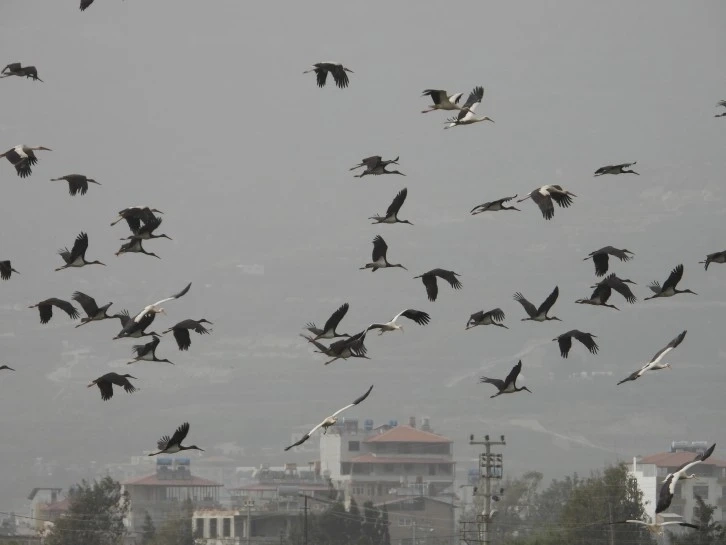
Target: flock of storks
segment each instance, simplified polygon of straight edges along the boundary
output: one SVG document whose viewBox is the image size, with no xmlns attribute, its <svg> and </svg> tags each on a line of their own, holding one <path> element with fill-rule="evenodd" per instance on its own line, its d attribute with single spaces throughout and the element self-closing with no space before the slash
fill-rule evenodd
<svg viewBox="0 0 726 545">
<path fill-rule="evenodd" d="M 163 334 L 172 332 L 180 350 L 188 350 L 191 344 L 190 330 L 202 335 L 211 332 L 202 324 L 212 324 L 205 319 L 181 321 L 160 334 L 146 331 L 159 313 L 166 313 L 160 305 L 184 296 L 191 288 L 191 282 L 180 292 L 144 307 L 132 316 L 125 310 L 109 315 L 110 303 L 99 307 L 93 297 L 77 291 L 70 298 L 80 305 L 86 315 L 76 327 L 100 320 L 119 318 L 122 329 L 113 339 L 152 337 L 150 343 L 132 346 L 134 358 L 129 364 L 141 361 L 173 363 L 157 357 L 156 352 Z M 321 329 L 313 323 L 306 324 L 307 335 L 301 335 L 328 359 L 326 365 L 339 359 L 368 358 L 364 342 L 369 331 L 378 329 L 380 334 L 405 329 L 397 320 L 404 317 L 424 327 L 432 319 L 428 313 L 410 308 L 403 310 L 388 322 L 372 323 L 357 334 L 338 333 L 337 328 L 350 308 L 346 302 L 334 312 Z M 637 300 L 630 287 L 634 282 L 608 273 L 610 256 L 627 263 L 634 254 L 630 250 L 606 246 L 589 254 L 584 260 L 592 259 L 596 275 L 604 278 L 591 287 L 595 289 L 588 298 L 578 299 L 575 303 L 619 309 L 608 302 L 614 289 L 631 305 Z M 120 211 L 112 225 L 124 219 L 132 231 L 116 254 L 139 253 L 160 258 L 142 247 L 142 242 L 157 238 L 171 238 L 164 234 L 154 234 L 161 224 L 160 210 L 144 206 L 133 206 Z M 445 121 L 445 129 L 494 120 L 474 114 L 484 95 L 484 87 L 478 86 L 472 90 L 464 104 L 459 105 L 464 93 L 449 94 L 442 89 L 427 89 L 422 94 L 433 102 L 422 114 L 438 110 L 458 112 Z M 562 208 L 569 208 L 577 196 L 559 185 L 549 184 L 534 189 L 516 203 L 532 199 L 546 221 L 554 218 L 555 204 Z M 686 472 L 693 466 L 707 459 L 715 449 L 715 444 L 668 476 L 661 488 L 656 513 L 661 513 L 669 507 L 678 481 L 696 477 Z M 28 178 L 38 160 L 35 151 L 51 151 L 47 147 L 18 145 L 1 154 L 14 166 L 19 177 Z M 556 286 L 538 308 L 517 291 L 512 298 L 523 306 L 526 316 L 522 321 L 562 321 L 549 313 L 558 299 L 560 289 Z M 85 259 L 90 237 L 82 231 L 76 238 L 71 249 L 65 248 L 58 252 L 64 263 L 55 270 L 105 264 Z M 321 61 L 303 73 L 315 72 L 318 87 L 325 87 L 329 74 L 340 89 L 348 88 L 351 70 L 338 63 Z M 457 272 L 435 268 L 413 278 L 422 280 L 429 301 L 437 301 L 439 278 L 456 290 L 463 288 Z M 103 400 L 112 399 L 114 385 L 131 394 L 137 389 L 128 379 L 136 379 L 131 375 L 111 372 L 93 380 L 88 387 L 98 386 Z M 670 368 L 662 359 L 683 341 L 687 334 L 683 331 L 637 370 L 617 384 L 636 380 L 647 372 Z M 683 264 L 678 264 L 662 284 L 655 280 L 648 286 L 653 294 L 647 300 L 695 292 L 677 288 L 684 272 Z M 600 350 L 593 334 L 574 329 L 555 337 L 562 357 L 567 358 L 575 338 L 594 355 Z M 356 177 L 391 174 L 406 176 L 401 171 L 386 169 L 390 165 L 398 165 L 399 158 L 385 160 L 380 156 L 370 156 L 349 170 L 364 168 Z M 359 268 L 373 272 L 387 268 L 407 269 L 404 265 L 387 261 L 388 246 L 382 236 L 374 237 L 371 261 Z M 480 382 L 493 385 L 498 391 L 492 397 L 524 391 L 531 392 L 526 386 L 518 387 L 516 382 L 522 368 L 521 359 L 504 379 L 481 377 Z M 55 306 L 74 320 L 81 316 L 71 302 L 57 298 L 50 298 L 29 307 L 38 308 L 41 324 L 49 323 Z M 190 429 L 186 421 L 170 436 L 164 436 L 158 442 L 158 451 L 148 456 L 202 448 L 182 445 Z M 373 224 L 414 224 L 397 216 L 409 193 L 404 187 L 396 195 L 384 215 L 372 215 Z M 371 385 L 364 394 L 323 420 L 285 450 L 305 443 L 318 428 L 324 433 L 336 423 L 338 415 L 365 400 L 373 390 Z M 506 316 L 501 308 L 477 312 L 470 315 L 465 330 L 485 325 L 508 328 L 503 322 Z M 100 185 L 97 181 L 79 173 L 51 179 L 68 182 L 70 196 L 85 195 L 90 183 Z M 15 76 L 42 82 L 35 67 L 15 62 L 7 65 L 0 73 L 0 78 Z M 515 195 L 484 203 L 473 208 L 471 214 L 502 211 L 521 211 L 507 203 L 516 199 Z M 640 174 L 631 169 L 637 162 L 603 166 L 594 175 Z M 664 526 L 674 524 L 694 528 L 698 526 L 683 522 L 661 522 L 649 523 L 637 520 L 615 522 L 640 524 L 655 532 L 661 532 Z M 7 280 L 18 273 L 9 260 L 0 261 L 0 279 Z M 726 263 L 726 250 L 709 254 L 702 263 L 707 271 L 710 263 Z M 80 9 L 85 11 L 94 0 L 81 0 Z M 338 339 L 327 346 L 320 341 Z M 719 101 L 718 106 L 726 107 L 726 101 Z M 15 370 L 3 364 L 0 369 Z"/>
</svg>

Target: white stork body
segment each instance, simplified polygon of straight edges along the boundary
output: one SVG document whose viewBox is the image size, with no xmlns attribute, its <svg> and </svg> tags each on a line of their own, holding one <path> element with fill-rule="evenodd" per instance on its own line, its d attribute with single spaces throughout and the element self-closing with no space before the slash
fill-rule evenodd
<svg viewBox="0 0 726 545">
<path fill-rule="evenodd" d="M 639 370 L 634 372 L 624 379 L 617 383 L 619 385 L 625 382 L 636 380 L 649 370 L 673 369 L 670 363 L 662 362 L 664 356 L 678 346 L 686 336 L 687 330 L 684 331 L 667 344 L 668 345 L 657 352 L 648 363 L 644 364 Z"/>
<path fill-rule="evenodd" d="M 134 322 L 139 323 L 146 314 L 151 313 L 166 313 L 164 309 L 160 305 L 164 303 L 181 297 L 187 293 L 191 286 L 190 282 L 182 291 L 170 297 L 163 299 L 145 307 L 134 319 Z"/>
<path fill-rule="evenodd" d="M 472 124 L 483 121 L 495 122 L 492 119 L 486 116 L 476 116 L 474 112 L 481 101 L 483 97 L 484 91 L 483 87 L 479 86 L 474 88 L 463 107 L 461 108 L 457 117 L 452 117 L 445 122 L 445 129 L 461 125 L 465 125 Z"/>
<path fill-rule="evenodd" d="M 421 112 L 422 113 L 427 113 L 436 110 L 461 110 L 462 108 L 458 104 L 464 93 L 456 93 L 452 95 L 448 95 L 447 91 L 443 90 L 436 90 L 428 89 L 423 91 L 422 96 L 430 96 L 433 102 L 430 108 Z"/>
<path fill-rule="evenodd" d="M 674 495 L 677 482 L 681 479 L 692 479 L 696 478 L 696 474 L 688 474 L 687 471 L 692 467 L 706 460 L 713 453 L 715 446 L 715 442 L 711 447 L 696 457 L 691 461 L 683 464 L 674 472 L 668 475 L 664 481 L 661 487 L 655 513 L 657 514 L 666 510 L 670 505 Z"/>
<path fill-rule="evenodd" d="M 391 321 L 384 323 L 374 323 L 369 326 L 366 331 L 372 329 L 379 329 L 379 336 L 386 332 L 397 331 L 404 332 L 404 326 L 397 323 L 397 320 L 402 316 L 410 319 L 420 325 L 425 325 L 429 323 L 430 319 L 430 315 L 425 312 L 412 309 L 406 309 L 395 316 Z"/>
</svg>

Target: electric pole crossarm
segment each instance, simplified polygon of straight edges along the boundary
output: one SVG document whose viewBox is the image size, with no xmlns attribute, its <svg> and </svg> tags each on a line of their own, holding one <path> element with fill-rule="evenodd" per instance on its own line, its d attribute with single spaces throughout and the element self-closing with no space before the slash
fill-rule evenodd
<svg viewBox="0 0 726 545">
<path fill-rule="evenodd" d="M 475 441 L 471 433 L 469 445 L 484 445 L 484 452 L 479 455 L 479 482 L 474 494 L 476 510 L 477 540 L 466 539 L 467 542 L 474 542 L 484 545 L 489 545 L 489 525 L 491 521 L 491 479 L 501 479 L 503 474 L 502 454 L 492 454 L 491 447 L 496 446 L 506 446 L 504 435 L 500 436 L 500 441 L 491 441 L 489 435 L 484 436 L 484 441 Z"/>
</svg>

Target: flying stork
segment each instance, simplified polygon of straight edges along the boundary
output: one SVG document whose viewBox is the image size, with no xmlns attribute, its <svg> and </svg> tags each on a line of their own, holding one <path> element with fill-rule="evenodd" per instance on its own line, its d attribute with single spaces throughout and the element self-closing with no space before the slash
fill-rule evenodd
<svg viewBox="0 0 726 545">
<path fill-rule="evenodd" d="M 663 535 L 665 526 L 678 526 L 696 529 L 700 529 L 700 526 L 681 521 L 669 521 L 665 522 L 649 523 L 639 520 L 625 520 L 609 523 L 612 524 L 623 524 L 630 523 L 645 526 L 650 533 L 654 535 L 661 536 Z"/>
<path fill-rule="evenodd" d="M 530 320 L 540 322 L 548 321 L 552 320 L 561 321 L 558 317 L 549 317 L 547 314 L 557 300 L 559 293 L 558 285 L 556 286 L 549 296 L 545 300 L 538 309 L 519 292 L 516 292 L 513 297 L 515 301 L 519 302 L 524 308 L 529 317 L 525 318 L 520 319 L 524 321 Z"/>
<path fill-rule="evenodd" d="M 458 290 L 462 288 L 462 283 L 457 278 L 459 274 L 455 272 L 439 268 L 436 268 L 413 278 L 416 279 L 421 278 L 426 290 L 429 301 L 436 301 L 438 293 L 437 276 L 448 282 L 453 289 Z"/>
<path fill-rule="evenodd" d="M 595 171 L 594 176 L 599 176 L 609 174 L 613 175 L 624 174 L 632 174 L 639 175 L 638 173 L 632 170 L 626 170 L 631 167 L 637 163 L 637 160 L 636 162 L 620 164 L 616 165 L 610 165 L 604 166 L 600 168 Z"/>
<path fill-rule="evenodd" d="M 427 325 L 430 321 L 430 315 L 425 312 L 413 309 L 406 309 L 397 314 L 391 321 L 384 323 L 374 323 L 368 326 L 367 330 L 374 329 L 379 329 L 379 336 L 386 332 L 399 330 L 398 331 L 404 332 L 404 326 L 397 324 L 398 318 L 403 317 L 410 319 L 419 325 Z"/>
<path fill-rule="evenodd" d="M 361 163 L 349 169 L 351 171 L 365 166 L 367 168 L 364 171 L 354 177 L 360 178 L 369 175 L 375 175 L 396 174 L 405 176 L 405 174 L 397 170 L 391 170 L 393 171 L 386 170 L 386 166 L 390 164 L 398 165 L 399 156 L 392 160 L 383 160 L 381 156 L 371 156 L 361 160 Z"/>
<path fill-rule="evenodd" d="M 146 336 L 158 336 L 158 333 L 154 332 L 145 332 L 145 329 L 149 327 L 155 318 L 156 314 L 152 312 L 145 314 L 140 321 L 137 322 L 132 319 L 127 310 L 124 310 L 112 317 L 120 319 L 122 330 L 113 338 L 114 340 L 122 338 L 140 338 Z"/>
<path fill-rule="evenodd" d="M 94 298 L 82 292 L 77 291 L 72 294 L 72 300 L 78 302 L 88 316 L 81 319 L 81 323 L 75 326 L 77 328 L 90 322 L 113 318 L 106 313 L 113 303 L 111 301 L 102 307 L 99 308 Z"/>
<path fill-rule="evenodd" d="M 456 93 L 452 95 L 448 95 L 447 91 L 443 90 L 438 90 L 426 89 L 421 96 L 428 96 L 433 100 L 433 105 L 428 109 L 421 112 L 422 113 L 427 113 L 436 110 L 459 110 L 463 107 L 457 106 L 464 93 Z"/>
<path fill-rule="evenodd" d="M 142 237 L 132 236 L 130 241 L 121 245 L 120 249 L 115 253 L 116 257 L 124 253 L 141 253 L 145 255 L 152 256 L 161 259 L 161 257 L 154 253 L 146 251 L 143 247 L 142 241 Z"/>
<path fill-rule="evenodd" d="M 142 222 L 147 223 L 151 222 L 155 218 L 155 214 L 163 214 L 163 212 L 157 209 L 144 206 L 133 206 L 124 209 L 118 212 L 119 217 L 110 224 L 113 226 L 120 221 L 125 219 L 127 222 L 132 233 L 139 230 Z"/>
<path fill-rule="evenodd" d="M 407 188 L 403 188 L 394 198 L 387 210 L 385 216 L 380 216 L 377 214 L 369 219 L 374 220 L 373 224 L 378 224 L 382 223 L 387 224 L 404 223 L 414 225 L 408 220 L 402 220 L 398 218 L 398 213 L 407 197 Z"/>
<path fill-rule="evenodd" d="M 89 182 L 97 185 L 101 185 L 100 183 L 84 175 L 78 174 L 70 174 L 57 178 L 49 180 L 52 181 L 64 181 L 68 182 L 70 195 L 74 196 L 78 194 L 83 195 L 87 193 L 89 186 Z"/>
<path fill-rule="evenodd" d="M 513 206 L 506 206 L 505 203 L 517 197 L 516 193 L 514 196 L 510 197 L 503 198 L 498 200 L 487 202 L 479 205 L 475 207 L 471 210 L 471 214 L 474 215 L 485 212 L 491 212 L 509 210 L 519 211 L 521 210 Z"/>
<path fill-rule="evenodd" d="M 320 62 L 312 65 L 310 69 L 303 72 L 305 74 L 311 72 L 315 72 L 318 87 L 322 88 L 325 86 L 328 73 L 331 73 L 336 85 L 342 89 L 348 87 L 349 83 L 349 79 L 346 73 L 347 72 L 353 73 L 353 71 L 345 67 L 341 63 L 327 62 Z"/>
<path fill-rule="evenodd" d="M 560 207 L 567 208 L 572 204 L 572 197 L 578 196 L 564 189 L 559 185 L 545 185 L 532 191 L 525 197 L 516 201 L 519 203 L 531 198 L 540 209 L 544 218 L 548 221 L 554 217 L 554 210 L 553 199 Z"/>
<path fill-rule="evenodd" d="M 677 294 L 686 293 L 697 294 L 689 289 L 683 290 L 678 290 L 676 287 L 683 275 L 684 269 L 683 265 L 679 264 L 673 269 L 661 288 L 660 282 L 656 281 L 651 282 L 648 286 L 654 294 L 653 296 L 644 298 L 646 300 L 662 297 L 671 297 Z"/>
<path fill-rule="evenodd" d="M 140 226 L 135 229 L 132 228 L 132 235 L 120 240 L 130 240 L 134 241 L 138 239 L 141 240 L 147 240 L 159 238 L 166 238 L 170 240 L 174 240 L 166 234 L 154 234 L 154 231 L 162 224 L 162 218 L 154 216 L 152 216 L 145 222 L 143 226 Z"/>
<path fill-rule="evenodd" d="M 5 157 L 15 168 L 18 175 L 22 178 L 29 177 L 32 173 L 31 166 L 35 165 L 38 160 L 33 151 L 45 150 L 48 151 L 53 151 L 49 148 L 41 146 L 32 147 L 22 144 L 11 149 L 0 155 L 0 158 Z"/>
<path fill-rule="evenodd" d="M 0 370 L 6 370 L 15 371 L 15 369 L 10 367 L 6 365 L 2 365 L 1 367 L 0 365 Z"/>
<path fill-rule="evenodd" d="M 348 333 L 339 334 L 335 331 L 341 321 L 347 313 L 349 309 L 349 304 L 346 302 L 337 309 L 328 319 L 325 323 L 322 329 L 316 327 L 315 323 L 311 322 L 307 323 L 305 329 L 314 335 L 313 340 L 321 339 L 329 339 L 341 337 L 350 337 Z"/>
<path fill-rule="evenodd" d="M 607 286 L 621 294 L 625 298 L 628 303 L 633 304 L 638 300 L 627 284 L 631 284 L 635 285 L 636 283 L 629 279 L 621 279 L 614 273 L 612 273 L 596 284 L 591 286 L 591 288 L 597 289 L 598 287 Z"/>
<path fill-rule="evenodd" d="M 466 325 L 465 331 L 467 330 L 480 325 L 493 325 L 504 328 L 508 328 L 506 325 L 499 323 L 505 319 L 505 314 L 500 308 L 496 308 L 487 312 L 479 311 L 471 315 Z"/>
<path fill-rule="evenodd" d="M 562 357 L 566 359 L 572 346 L 572 339 L 573 337 L 579 341 L 593 354 L 597 354 L 599 347 L 593 339 L 596 336 L 590 333 L 586 333 L 575 329 L 562 334 L 552 340 L 558 342 L 561 354 Z"/>
<path fill-rule="evenodd" d="M 592 259 L 595 267 L 596 275 L 599 276 L 603 276 L 608 272 L 609 259 L 609 255 L 616 257 L 621 261 L 626 262 L 630 260 L 634 254 L 629 249 L 618 249 L 611 246 L 607 246 L 592 252 L 582 261 L 586 261 Z"/>
<path fill-rule="evenodd" d="M 602 306 L 612 308 L 616 310 L 620 309 L 614 305 L 607 303 L 612 293 L 612 288 L 606 283 L 596 285 L 591 295 L 588 299 L 579 299 L 575 301 L 575 303 L 582 304 L 586 304 L 594 306 Z"/>
<path fill-rule="evenodd" d="M 369 395 L 373 388 L 372 384 L 366 393 L 365 393 L 350 404 L 345 406 L 326 418 L 314 427 L 299 440 L 284 449 L 286 452 L 292 448 L 300 445 L 307 441 L 317 429 L 322 428 L 323 430 L 323 434 L 326 434 L 328 429 L 337 422 L 337 416 L 348 409 L 357 405 L 364 401 Z"/>
<path fill-rule="evenodd" d="M 56 272 L 67 268 L 77 268 L 89 265 L 96 264 L 105 266 L 105 264 L 99 261 L 87 261 L 85 257 L 89 242 L 88 236 L 85 232 L 81 232 L 77 237 L 71 250 L 69 251 L 67 247 L 57 251 L 66 264 L 55 269 Z"/>
<path fill-rule="evenodd" d="M 716 263 L 721 264 L 726 263 L 726 250 L 718 252 L 712 253 L 707 255 L 705 261 L 698 262 L 704 265 L 705 270 L 707 270 L 710 263 Z M 0 261 L 0 268 L 2 264 Z"/>
<path fill-rule="evenodd" d="M 3 280 L 10 280 L 12 273 L 21 274 L 11 266 L 11 260 L 4 260 L 0 262 L 0 278 Z"/>
<path fill-rule="evenodd" d="M 373 273 L 380 268 L 393 268 L 398 267 L 407 270 L 402 264 L 392 264 L 387 261 L 387 253 L 388 247 L 383 238 L 378 234 L 373 241 L 372 261 L 359 268 L 360 270 L 371 269 Z"/>
<path fill-rule="evenodd" d="M 203 318 L 199 320 L 187 319 L 179 322 L 161 334 L 165 334 L 172 331 L 180 351 L 188 350 L 191 344 L 190 329 L 201 335 L 204 334 L 209 334 L 212 330 L 205 328 L 202 324 L 204 323 L 213 325 L 211 322 Z"/>
<path fill-rule="evenodd" d="M 347 359 L 351 357 L 369 359 L 366 355 L 367 349 L 364 344 L 365 336 L 367 330 L 364 331 L 345 339 L 334 342 L 327 347 L 312 338 L 312 337 L 300 334 L 301 336 L 309 341 L 318 349 L 315 351 L 321 353 L 332 359 L 324 363 L 325 366 L 339 359 Z"/>
<path fill-rule="evenodd" d="M 725 107 L 726 109 L 726 100 L 722 100 L 717 103 L 717 107 Z M 726 111 L 723 112 L 714 116 L 715 117 L 726 117 Z"/>
<path fill-rule="evenodd" d="M 174 363 L 167 359 L 157 359 L 155 352 L 160 342 L 160 337 L 156 336 L 152 336 L 152 341 L 143 345 L 135 345 L 131 348 L 135 354 L 135 358 L 126 364 L 132 364 L 141 361 L 164 362 L 174 365 Z"/>
<path fill-rule="evenodd" d="M 147 456 L 155 456 L 161 454 L 174 454 L 186 450 L 195 450 L 204 451 L 204 450 L 195 445 L 187 446 L 182 446 L 182 442 L 186 437 L 190 428 L 189 422 L 186 422 L 179 426 L 171 438 L 168 436 L 164 436 L 156 443 L 159 451 L 154 453 L 151 453 Z"/>
<path fill-rule="evenodd" d="M 533 393 L 525 386 L 518 388 L 516 385 L 516 381 L 521 371 L 522 364 L 521 359 L 512 369 L 504 380 L 485 377 L 480 377 L 480 383 L 488 383 L 494 385 L 499 391 L 495 394 L 490 396 L 491 399 L 502 394 L 509 394 L 524 391 L 531 393 Z"/>
<path fill-rule="evenodd" d="M 113 397 L 113 385 L 121 387 L 128 393 L 132 393 L 137 390 L 134 385 L 128 380 L 130 378 L 137 379 L 129 374 L 125 374 L 121 375 L 114 372 L 110 372 L 96 379 L 89 384 L 88 389 L 95 385 L 100 389 L 102 400 L 107 401 Z"/>
<path fill-rule="evenodd" d="M 0 73 L 0 78 L 14 76 L 30 78 L 34 80 L 43 82 L 43 80 L 39 78 L 37 70 L 35 66 L 30 66 L 22 67 L 22 63 L 9 63 Z"/>
<path fill-rule="evenodd" d="M 654 355 L 649 362 L 645 364 L 638 370 L 634 372 L 624 379 L 618 382 L 617 385 L 619 385 L 629 381 L 634 381 L 641 377 L 646 371 L 654 371 L 664 369 L 672 369 L 671 363 L 661 363 L 662 358 L 679 345 L 686 336 L 687 330 L 685 330 Z"/>
<path fill-rule="evenodd" d="M 169 297 L 163 299 L 145 307 L 142 310 L 134 319 L 135 322 L 140 322 L 142 318 L 146 315 L 150 313 L 154 314 L 158 313 L 162 313 L 166 314 L 165 309 L 160 306 L 162 304 L 179 298 L 185 295 L 189 290 L 192 284 L 191 281 L 185 288 L 178 293 Z"/>
<path fill-rule="evenodd" d="M 80 316 L 78 311 L 70 302 L 56 298 L 50 298 L 28 307 L 29 308 L 38 308 L 41 324 L 45 324 L 49 322 L 52 317 L 52 307 L 54 306 L 64 311 L 72 319 L 76 319 Z"/>
<path fill-rule="evenodd" d="M 696 456 L 692 461 L 684 463 L 674 473 L 668 474 L 661 487 L 655 513 L 658 514 L 666 510 L 670 505 L 673 498 L 677 482 L 681 479 L 691 479 L 696 478 L 696 474 L 688 474 L 687 471 L 692 467 L 708 459 L 715 449 L 715 443 L 702 453 Z"/>
<path fill-rule="evenodd" d="M 489 121 L 493 123 L 494 120 L 486 116 L 475 116 L 475 110 L 480 103 L 483 97 L 484 91 L 483 87 L 479 86 L 473 89 L 468 98 L 456 117 L 449 118 L 445 123 L 445 129 L 461 125 L 465 125 L 472 124 L 483 121 Z"/>
</svg>

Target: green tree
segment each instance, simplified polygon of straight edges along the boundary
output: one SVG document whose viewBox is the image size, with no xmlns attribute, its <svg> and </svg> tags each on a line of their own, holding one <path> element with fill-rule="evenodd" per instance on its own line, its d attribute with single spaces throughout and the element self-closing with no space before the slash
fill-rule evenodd
<svg viewBox="0 0 726 545">
<path fill-rule="evenodd" d="M 69 490 L 69 508 L 66 515 L 57 520 L 45 540 L 45 545 L 118 545 L 122 542 L 125 532 L 123 520 L 128 510 L 128 497 L 121 492 L 121 484 L 108 477 L 98 481 L 90 482 L 83 481 Z"/>
<path fill-rule="evenodd" d="M 724 527 L 714 521 L 714 514 L 716 508 L 708 504 L 699 496 L 694 496 L 697 503 L 692 523 L 700 527 L 696 530 L 689 530 L 683 534 L 673 535 L 671 541 L 672 545 L 722 545 L 726 544 L 726 531 Z"/>
<path fill-rule="evenodd" d="M 144 523 L 142 527 L 142 545 L 149 545 L 153 541 L 155 534 L 155 528 L 152 520 L 148 512 L 145 513 Z"/>
</svg>

